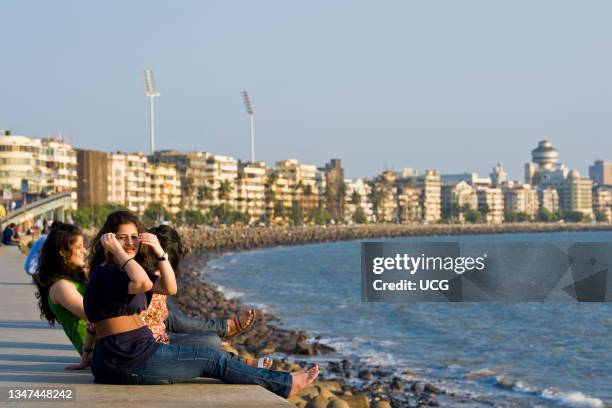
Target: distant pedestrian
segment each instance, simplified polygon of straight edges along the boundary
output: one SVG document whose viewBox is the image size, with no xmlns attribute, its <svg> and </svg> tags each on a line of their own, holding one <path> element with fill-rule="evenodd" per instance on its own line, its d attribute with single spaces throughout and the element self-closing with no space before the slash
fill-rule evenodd
<svg viewBox="0 0 612 408">
<path fill-rule="evenodd" d="M 26 273 L 31 276 L 35 274 L 38 269 L 40 255 L 41 249 L 51 229 L 62 224 L 56 221 L 49 227 L 45 222 L 45 228 L 42 232 L 39 239 L 35 241 L 30 250 L 27 257 L 25 262 L 24 267 Z"/>
<path fill-rule="evenodd" d="M 12 246 L 18 246 L 20 242 L 16 231 L 16 227 L 15 223 L 12 223 L 7 226 L 3 232 L 2 237 L 2 243 L 3 245 Z"/>
</svg>

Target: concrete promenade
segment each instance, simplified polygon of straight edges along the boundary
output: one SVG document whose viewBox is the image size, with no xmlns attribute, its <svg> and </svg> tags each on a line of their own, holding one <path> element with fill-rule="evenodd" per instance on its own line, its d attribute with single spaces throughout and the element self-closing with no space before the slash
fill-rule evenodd
<svg viewBox="0 0 612 408">
<path fill-rule="evenodd" d="M 16 247 L 4 247 L 0 248 L 0 406 L 22 406 L 45 407 L 74 406 L 99 407 L 134 405 L 156 407 L 194 406 L 205 407 L 291 407 L 287 401 L 258 386 L 223 384 L 215 380 L 197 379 L 190 383 L 158 386 L 127 386 L 94 384 L 91 371 L 65 371 L 64 366 L 78 363 L 79 357 L 60 327 L 52 328 L 45 322 L 40 320 L 35 297 L 35 287 L 23 270 L 24 256 Z M 71 388 L 76 391 L 76 401 L 30 402 L 8 402 L 8 389 L 29 389 Z"/>
</svg>

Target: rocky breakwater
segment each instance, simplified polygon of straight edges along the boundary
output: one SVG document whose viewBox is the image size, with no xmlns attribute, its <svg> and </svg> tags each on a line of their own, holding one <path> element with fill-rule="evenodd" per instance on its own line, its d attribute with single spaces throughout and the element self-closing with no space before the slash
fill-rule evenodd
<svg viewBox="0 0 612 408">
<path fill-rule="evenodd" d="M 194 228 L 181 229 L 181 233 L 192 250 L 204 250 L 219 253 L 224 252 L 276 246 L 281 245 L 295 245 L 322 242 L 407 236 L 450 235 L 516 233 L 590 231 L 607 231 L 612 230 L 612 223 L 510 223 L 497 225 L 481 224 L 433 224 L 429 225 L 411 224 L 374 224 L 350 226 L 314 226 L 292 227 L 257 227 L 208 229 Z"/>
</svg>

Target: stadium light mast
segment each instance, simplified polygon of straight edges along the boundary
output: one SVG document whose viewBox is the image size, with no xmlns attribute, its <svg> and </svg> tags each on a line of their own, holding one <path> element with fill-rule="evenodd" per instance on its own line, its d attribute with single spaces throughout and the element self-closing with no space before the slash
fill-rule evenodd
<svg viewBox="0 0 612 408">
<path fill-rule="evenodd" d="M 144 70 L 145 90 L 145 96 L 149 97 L 150 103 L 150 144 L 151 154 L 154 154 L 155 150 L 155 133 L 154 102 L 154 98 L 160 96 L 160 93 L 155 90 L 155 85 L 152 70 Z"/>
<path fill-rule="evenodd" d="M 254 118 L 253 111 L 247 91 L 242 91 L 242 96 L 246 111 L 250 118 L 250 138 L 251 162 L 254 163 L 255 161 L 254 132 Z"/>
</svg>

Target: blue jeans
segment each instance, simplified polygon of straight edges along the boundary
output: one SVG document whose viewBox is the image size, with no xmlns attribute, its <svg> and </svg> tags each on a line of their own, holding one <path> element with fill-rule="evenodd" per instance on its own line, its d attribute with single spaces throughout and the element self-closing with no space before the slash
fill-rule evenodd
<svg viewBox="0 0 612 408">
<path fill-rule="evenodd" d="M 197 347 L 199 346 L 213 348 L 219 350 L 221 349 L 221 341 L 219 337 L 216 333 L 212 332 L 186 333 L 177 333 L 169 331 L 167 333 L 171 344 Z"/>
<path fill-rule="evenodd" d="M 168 332 L 183 333 L 194 333 L 209 332 L 216 333 L 221 338 L 225 337 L 227 330 L 227 319 L 200 319 L 189 316 L 183 313 L 174 305 L 168 299 L 167 303 L 168 311 L 168 317 L 166 321 L 166 327 Z"/>
<path fill-rule="evenodd" d="M 251 367 L 237 360 L 225 352 L 205 347 L 196 347 L 161 344 L 153 355 L 142 365 L 131 370 L 127 377 L 115 377 L 120 383 L 131 384 L 170 384 L 180 382 L 185 382 L 197 377 L 210 377 L 222 380 L 227 383 L 238 384 L 256 384 L 284 398 L 288 397 L 292 384 L 292 378 L 291 373 Z"/>
</svg>

